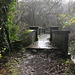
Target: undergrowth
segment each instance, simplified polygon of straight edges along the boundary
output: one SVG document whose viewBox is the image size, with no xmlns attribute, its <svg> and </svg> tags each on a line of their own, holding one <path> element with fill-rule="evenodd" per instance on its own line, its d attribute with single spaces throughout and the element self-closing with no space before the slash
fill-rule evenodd
<svg viewBox="0 0 75 75">
<path fill-rule="evenodd" d="M 19 71 L 17 67 L 18 66 L 21 61 L 22 63 L 22 60 L 23 56 L 22 56 L 25 50 L 23 47 L 20 51 L 14 51 L 11 53 L 9 54 L 11 54 L 9 58 L 9 56 L 3 56 L 1 60 L 0 58 L 0 75 L 18 75 Z"/>
</svg>

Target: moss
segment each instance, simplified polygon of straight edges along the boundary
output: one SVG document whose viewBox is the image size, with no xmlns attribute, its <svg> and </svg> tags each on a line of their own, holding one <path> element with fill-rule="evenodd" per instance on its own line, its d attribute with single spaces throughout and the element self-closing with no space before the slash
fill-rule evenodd
<svg viewBox="0 0 75 75">
<path fill-rule="evenodd" d="M 32 43 L 36 42 L 35 41 L 35 39 L 33 37 Z"/>
<path fill-rule="evenodd" d="M 34 43 L 34 41 L 36 40 L 32 39 L 32 34 L 33 30 L 28 30 L 30 29 L 26 30 L 24 31 L 26 32 L 21 33 L 20 37 L 19 38 L 21 41 L 22 39 L 22 44 L 23 46 L 27 46 L 32 43 Z"/>
<path fill-rule="evenodd" d="M 39 41 L 39 36 L 37 36 L 37 37 Z"/>
<path fill-rule="evenodd" d="M 25 33 L 28 34 L 32 32 L 31 30 L 26 30 Z"/>
<path fill-rule="evenodd" d="M 1 27 L 0 29 L 1 31 Z"/>
<path fill-rule="evenodd" d="M 30 30 L 26 30 L 25 32 L 21 33 L 20 37 L 18 38 L 21 39 L 25 38 L 33 31 Z"/>
</svg>

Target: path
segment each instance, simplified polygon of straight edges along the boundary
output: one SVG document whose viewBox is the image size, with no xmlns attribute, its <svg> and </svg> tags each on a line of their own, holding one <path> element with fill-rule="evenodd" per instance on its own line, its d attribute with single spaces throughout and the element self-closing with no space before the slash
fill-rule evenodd
<svg viewBox="0 0 75 75">
<path fill-rule="evenodd" d="M 37 41 L 34 43 L 30 45 L 25 49 L 27 49 L 24 54 L 23 56 L 24 56 L 22 63 L 21 63 L 18 65 L 21 72 L 19 72 L 19 75 L 63 75 L 63 74 L 65 70 L 65 68 L 62 63 L 60 66 L 59 59 L 60 61 L 61 57 L 58 50 L 54 50 L 58 48 L 52 46 L 50 43 L 49 38 L 50 40 L 50 35 L 48 34 L 44 34 L 40 36 L 38 41 Z"/>
<path fill-rule="evenodd" d="M 22 61 L 18 66 L 18 67 L 20 71 L 19 70 L 19 75 L 63 75 L 64 71 L 65 73 L 65 68 L 64 64 L 63 64 L 58 61 L 62 58 L 59 56 L 58 56 L 57 52 L 50 52 L 48 56 L 47 57 L 47 52 L 43 51 L 45 50 L 38 51 L 38 49 L 36 54 L 35 52 L 35 54 L 30 51 L 26 51 L 23 56 L 24 56 L 23 60 Z"/>
<path fill-rule="evenodd" d="M 49 38 L 50 38 L 49 34 L 43 34 L 45 35 L 41 35 L 39 39 L 39 41 L 37 41 L 29 46 L 27 48 L 23 55 L 22 62 L 17 66 L 19 70 L 20 70 L 18 75 L 63 75 L 63 74 L 66 70 L 67 69 L 65 65 L 62 61 L 61 59 L 62 57 L 59 51 L 60 50 L 54 50 L 58 48 L 53 47 L 50 43 Z M 69 75 L 69 72 L 68 73 Z"/>
<path fill-rule="evenodd" d="M 57 48 L 52 46 L 50 43 L 49 38 L 50 40 L 50 34 L 44 34 L 40 36 L 39 39 L 39 40 L 32 44 L 27 47 L 27 49 L 49 49 L 49 50 L 53 49 L 57 49 Z"/>
</svg>

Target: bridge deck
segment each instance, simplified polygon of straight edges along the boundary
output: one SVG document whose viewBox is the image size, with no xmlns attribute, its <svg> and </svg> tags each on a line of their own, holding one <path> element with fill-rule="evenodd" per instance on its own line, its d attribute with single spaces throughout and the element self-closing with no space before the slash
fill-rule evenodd
<svg viewBox="0 0 75 75">
<path fill-rule="evenodd" d="M 57 48 L 52 46 L 50 43 L 49 38 L 50 40 L 50 35 L 48 34 L 44 34 L 40 36 L 38 41 L 35 42 L 27 47 L 25 48 L 28 49 L 57 49 Z"/>
</svg>

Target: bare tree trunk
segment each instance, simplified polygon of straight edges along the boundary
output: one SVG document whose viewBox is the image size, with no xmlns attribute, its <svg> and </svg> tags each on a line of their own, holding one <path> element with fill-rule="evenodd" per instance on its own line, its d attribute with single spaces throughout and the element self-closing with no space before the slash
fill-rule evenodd
<svg viewBox="0 0 75 75">
<path fill-rule="evenodd" d="M 35 15 L 33 11 L 33 24 L 35 27 Z"/>
</svg>

